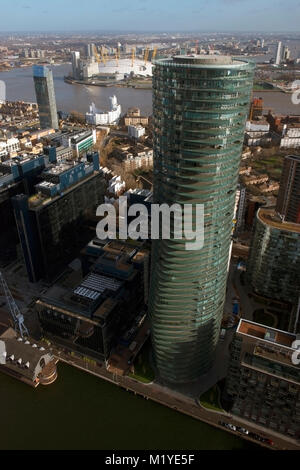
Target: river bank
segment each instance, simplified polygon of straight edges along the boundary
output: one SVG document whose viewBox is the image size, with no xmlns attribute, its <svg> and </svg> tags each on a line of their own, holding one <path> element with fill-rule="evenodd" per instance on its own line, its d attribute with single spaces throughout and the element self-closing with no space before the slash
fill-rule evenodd
<svg viewBox="0 0 300 470">
<path fill-rule="evenodd" d="M 152 90 L 152 80 L 150 84 L 149 80 L 144 82 L 143 80 L 138 81 L 132 80 L 108 81 L 103 81 L 99 80 L 91 81 L 77 80 L 70 77 L 64 77 L 65 83 L 70 84 L 74 84 L 87 86 L 104 87 L 130 88 L 148 90 Z"/>
<path fill-rule="evenodd" d="M 106 111 L 109 106 L 109 97 L 115 94 L 122 107 L 122 113 L 125 113 L 129 107 L 138 107 L 143 115 L 152 115 L 152 89 L 143 89 L 113 86 L 109 87 L 100 87 L 88 85 L 69 84 L 64 81 L 64 77 L 69 75 L 70 71 L 70 64 L 65 64 L 52 67 L 53 72 L 56 97 L 58 110 L 67 112 L 76 111 L 83 113 L 88 112 L 89 106 L 93 101 L 97 108 Z M 31 102 L 36 102 L 32 72 L 31 67 L 28 67 L 0 73 L 0 80 L 5 81 L 7 99 L 12 101 L 21 100 Z M 253 97 L 262 97 L 264 101 L 265 112 L 272 111 L 279 114 L 300 114 L 300 105 L 296 105 L 292 103 L 291 95 L 274 91 L 259 91 L 253 91 Z"/>
<path fill-rule="evenodd" d="M 40 387 L 33 389 L 5 375 L 0 374 L 0 401 L 5 404 L 1 411 L 1 423 L 5 430 L 1 438 L 0 449 L 16 450 L 21 449 L 50 449 L 91 450 L 95 449 L 118 450 L 146 450 L 155 449 L 194 450 L 242 450 L 253 449 L 253 445 L 234 436 L 193 419 L 152 401 L 148 401 L 87 373 L 63 363 L 58 364 L 58 380 L 49 387 Z"/>
</svg>

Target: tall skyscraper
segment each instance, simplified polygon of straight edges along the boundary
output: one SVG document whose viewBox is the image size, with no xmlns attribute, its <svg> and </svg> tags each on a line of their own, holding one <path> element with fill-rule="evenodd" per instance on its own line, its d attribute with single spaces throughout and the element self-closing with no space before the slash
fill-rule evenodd
<svg viewBox="0 0 300 470">
<path fill-rule="evenodd" d="M 52 128 L 59 129 L 55 95 L 52 71 L 48 67 L 44 66 L 33 66 L 33 72 L 34 80 L 37 102 L 39 110 L 40 124 L 41 129 Z"/>
<path fill-rule="evenodd" d="M 79 80 L 81 78 L 80 57 L 80 52 L 78 51 L 73 51 L 72 53 L 71 51 L 72 69 L 72 75 L 75 80 Z"/>
<path fill-rule="evenodd" d="M 276 65 L 280 65 L 282 60 L 282 43 L 283 42 L 279 41 L 277 47 L 275 63 Z"/>
<path fill-rule="evenodd" d="M 71 53 L 72 67 L 72 74 L 74 79 L 80 79 L 80 52 L 78 51 L 74 51 Z"/>
<path fill-rule="evenodd" d="M 244 136 L 245 123 L 248 112 L 255 64 L 245 60 L 235 59 L 228 56 L 177 56 L 156 61 L 153 80 L 154 108 L 154 203 L 204 204 L 205 232 L 204 248 L 197 251 L 186 251 L 185 246 L 186 240 L 157 240 L 153 242 L 152 276 L 149 305 L 152 322 L 152 333 L 155 358 L 160 375 L 164 380 L 177 383 L 192 381 L 208 371 L 212 364 L 217 343 L 225 298 L 227 274 L 240 159 Z"/>
<path fill-rule="evenodd" d="M 300 224 L 300 155 L 290 156 L 285 157 L 279 193 L 278 196 L 276 210 L 282 219 L 287 222 L 291 222 Z"/>
<path fill-rule="evenodd" d="M 283 58 L 285 61 L 289 60 L 291 55 L 291 51 L 289 50 L 288 46 L 285 46 L 283 52 Z"/>
<path fill-rule="evenodd" d="M 87 43 L 86 49 L 86 53 L 87 57 L 93 57 L 95 54 L 95 47 L 96 47 L 94 43 L 89 43 L 88 45 Z"/>
</svg>

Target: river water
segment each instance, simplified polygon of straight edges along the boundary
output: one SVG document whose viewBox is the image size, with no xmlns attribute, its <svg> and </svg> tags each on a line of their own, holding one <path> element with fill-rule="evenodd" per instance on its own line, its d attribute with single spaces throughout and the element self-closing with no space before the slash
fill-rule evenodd
<svg viewBox="0 0 300 470">
<path fill-rule="evenodd" d="M 176 450 L 231 449 L 249 449 L 257 447 L 230 434 L 214 428 L 163 406 L 136 396 L 100 379 L 60 362 L 58 366 L 58 380 L 48 387 L 39 386 L 36 390 L 3 374 L 0 374 L 1 432 L 0 449 L 84 449 L 127 450 L 138 449 L 155 450 L 172 449 Z"/>
<path fill-rule="evenodd" d="M 68 112 L 75 110 L 82 113 L 87 112 L 90 104 L 94 102 L 99 109 L 107 110 L 109 105 L 109 97 L 115 94 L 122 107 L 124 114 L 130 106 L 138 106 L 143 114 L 148 115 L 152 114 L 152 91 L 117 87 L 100 87 L 68 84 L 64 82 L 64 76 L 70 72 L 70 65 L 65 64 L 52 67 L 54 77 L 54 81 L 56 96 L 58 110 Z M 32 67 L 24 68 L 14 69 L 10 71 L 0 73 L 0 79 L 6 83 L 6 94 L 8 100 L 20 100 L 36 102 L 32 72 Z M 291 95 L 278 92 L 260 92 L 254 92 L 254 96 L 263 97 L 266 110 L 272 109 L 275 113 L 292 114 L 300 114 L 300 105 L 294 105 L 291 99 Z"/>
<path fill-rule="evenodd" d="M 150 115 L 152 112 L 152 90 L 141 90 L 129 88 L 113 87 L 98 87 L 64 83 L 64 76 L 68 75 L 72 65 L 65 64 L 52 67 L 57 104 L 58 110 L 68 112 L 75 110 L 82 113 L 87 112 L 91 103 L 94 102 L 97 108 L 107 110 L 109 106 L 109 97 L 113 95 L 117 96 L 119 102 L 122 106 L 122 111 L 126 112 L 129 107 L 138 106 L 141 110 L 143 114 Z M 9 100 L 20 100 L 32 102 L 36 102 L 32 72 L 32 67 L 26 67 L 0 73 L 0 79 L 6 83 L 6 98 Z"/>
</svg>

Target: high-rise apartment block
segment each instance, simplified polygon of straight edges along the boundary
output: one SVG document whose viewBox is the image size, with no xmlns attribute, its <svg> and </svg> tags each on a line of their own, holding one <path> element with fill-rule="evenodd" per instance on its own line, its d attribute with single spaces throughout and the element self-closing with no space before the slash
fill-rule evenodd
<svg viewBox="0 0 300 470">
<path fill-rule="evenodd" d="M 297 361 L 298 356 L 296 342 L 298 336 L 277 329 L 271 328 L 246 320 L 241 320 L 231 347 L 231 356 L 227 379 L 225 397 L 229 398 L 231 413 L 262 426 L 286 435 L 290 437 L 299 439 L 300 435 L 300 366 Z"/>
<path fill-rule="evenodd" d="M 71 53 L 72 69 L 72 75 L 74 79 L 80 79 L 81 77 L 80 58 L 80 52 L 78 51 L 74 51 Z"/>
<path fill-rule="evenodd" d="M 46 163 L 45 155 L 27 155 L 25 154 L 0 162 L 0 220 L 5 221 L 2 225 L 0 233 L 0 263 L 6 264 L 14 260 L 17 256 L 18 235 L 15 220 L 12 199 L 16 195 L 21 193 L 31 195 L 34 190 L 34 186 L 38 183 L 38 178 L 45 167 Z"/>
<path fill-rule="evenodd" d="M 263 296 L 287 302 L 296 302 L 299 296 L 300 276 L 300 225 L 282 221 L 272 209 L 260 208 L 256 216 L 255 230 L 253 236 L 247 270 L 247 275 L 250 282 L 256 293 Z"/>
<path fill-rule="evenodd" d="M 275 62 L 276 65 L 280 65 L 282 61 L 282 43 L 283 42 L 279 41 L 277 46 Z"/>
<path fill-rule="evenodd" d="M 34 66 L 33 70 L 35 89 L 38 107 L 39 109 L 40 127 L 43 129 L 51 128 L 58 129 L 58 119 L 55 95 L 53 77 L 52 71 L 48 67 L 44 66 Z"/>
<path fill-rule="evenodd" d="M 247 270 L 247 276 L 255 292 L 260 295 L 294 304 L 298 303 L 300 282 L 300 192 L 299 188 L 300 182 L 300 156 L 288 156 L 285 157 L 279 193 L 277 201 L 276 210 L 265 208 L 261 208 L 257 213 L 254 233 L 252 241 Z M 296 331 L 290 323 L 286 328 Z"/>
<path fill-rule="evenodd" d="M 155 61 L 153 82 L 154 144 L 154 203 L 181 204 L 204 204 L 205 243 L 203 249 L 187 251 L 185 247 L 186 240 L 153 240 L 152 278 L 149 304 L 152 323 L 152 334 L 156 364 L 163 380 L 174 382 L 186 382 L 197 379 L 199 375 L 207 372 L 213 363 L 215 350 L 218 341 L 225 297 L 228 265 L 240 160 L 243 143 L 246 117 L 248 113 L 253 80 L 254 66 L 251 62 L 226 56 L 179 56 Z"/>
<path fill-rule="evenodd" d="M 285 156 L 279 192 L 277 202 L 276 210 L 283 221 L 300 224 L 300 156 L 298 155 Z"/>
</svg>

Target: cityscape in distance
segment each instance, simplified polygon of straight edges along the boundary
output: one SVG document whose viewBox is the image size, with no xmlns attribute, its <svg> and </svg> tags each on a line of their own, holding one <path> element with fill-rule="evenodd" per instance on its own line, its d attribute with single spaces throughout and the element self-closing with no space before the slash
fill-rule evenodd
<svg viewBox="0 0 300 470">
<path fill-rule="evenodd" d="M 117 0 L 111 5 L 91 0 L 89 7 L 66 1 L 41 6 L 34 0 L 22 5 L 15 0 L 0 7 L 4 26 L 0 34 L 0 394 L 2 430 L 0 450 L 101 450 L 104 464 L 133 468 L 157 465 L 200 465 L 202 451 L 229 450 L 300 451 L 300 32 L 296 32 L 300 6 L 292 0 L 285 6 L 266 1 L 242 2 L 215 0 L 201 9 L 195 0 L 178 3 L 135 0 L 129 7 Z"/>
</svg>

